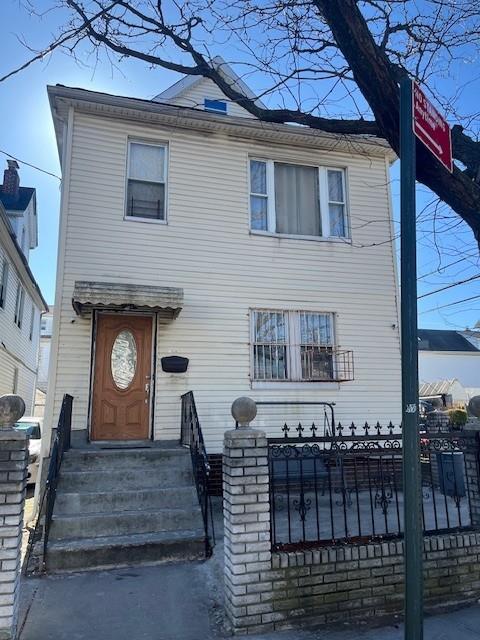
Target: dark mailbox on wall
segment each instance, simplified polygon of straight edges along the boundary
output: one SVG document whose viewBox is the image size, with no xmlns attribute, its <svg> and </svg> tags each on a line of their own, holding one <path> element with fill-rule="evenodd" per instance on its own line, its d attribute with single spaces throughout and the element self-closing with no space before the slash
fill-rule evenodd
<svg viewBox="0 0 480 640">
<path fill-rule="evenodd" d="M 161 364 L 163 372 L 176 373 L 182 373 L 186 372 L 189 364 L 189 359 L 184 357 L 178 356 L 169 356 L 161 358 Z"/>
</svg>

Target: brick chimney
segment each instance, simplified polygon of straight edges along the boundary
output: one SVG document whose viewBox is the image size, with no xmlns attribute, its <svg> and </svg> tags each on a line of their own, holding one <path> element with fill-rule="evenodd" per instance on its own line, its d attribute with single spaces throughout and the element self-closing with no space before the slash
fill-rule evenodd
<svg viewBox="0 0 480 640">
<path fill-rule="evenodd" d="M 11 159 L 7 159 L 8 168 L 4 170 L 3 184 L 2 188 L 2 192 L 13 197 L 13 198 L 17 198 L 19 194 L 19 190 L 20 180 L 18 172 L 19 166 L 16 161 Z"/>
</svg>

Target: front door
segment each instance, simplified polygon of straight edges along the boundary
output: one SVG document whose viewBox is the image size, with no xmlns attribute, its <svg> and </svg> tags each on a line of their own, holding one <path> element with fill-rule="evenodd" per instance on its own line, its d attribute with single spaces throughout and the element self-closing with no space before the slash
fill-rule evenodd
<svg viewBox="0 0 480 640">
<path fill-rule="evenodd" d="M 152 372 L 152 317 L 139 315 L 107 314 L 99 314 L 97 320 L 93 380 L 91 440 L 143 440 L 149 438 L 151 376 Z"/>
</svg>

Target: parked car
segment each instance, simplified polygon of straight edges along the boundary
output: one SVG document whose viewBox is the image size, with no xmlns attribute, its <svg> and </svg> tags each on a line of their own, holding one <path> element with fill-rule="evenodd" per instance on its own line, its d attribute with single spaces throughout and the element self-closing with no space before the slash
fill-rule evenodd
<svg viewBox="0 0 480 640">
<path fill-rule="evenodd" d="M 37 478 L 40 458 L 41 448 L 42 419 L 37 417 L 25 416 L 15 423 L 15 428 L 19 431 L 25 432 L 29 438 L 29 458 L 27 484 L 35 484 Z"/>
</svg>

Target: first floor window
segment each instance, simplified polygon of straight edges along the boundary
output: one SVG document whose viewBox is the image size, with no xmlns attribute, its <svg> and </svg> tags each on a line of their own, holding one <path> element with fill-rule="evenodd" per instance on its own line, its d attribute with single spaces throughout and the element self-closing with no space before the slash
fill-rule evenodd
<svg viewBox="0 0 480 640">
<path fill-rule="evenodd" d="M 4 308 L 6 303 L 6 299 L 8 282 L 8 275 L 9 265 L 5 258 L 4 259 L 1 267 L 0 278 L 0 308 Z"/>
<path fill-rule="evenodd" d="M 13 373 L 12 388 L 12 393 L 15 394 L 18 392 L 18 376 L 19 372 L 17 367 L 14 367 Z"/>
<path fill-rule="evenodd" d="M 341 169 L 276 162 L 271 160 L 250 158 L 250 224 L 252 230 L 296 236 L 315 237 L 347 237 L 348 233 L 347 226 L 345 170 Z"/>
<path fill-rule="evenodd" d="M 127 192 L 126 215 L 130 217 L 154 220 L 166 220 L 166 172 L 167 150 L 166 145 L 150 144 L 130 141 L 129 145 L 127 175 Z"/>
<path fill-rule="evenodd" d="M 339 379 L 339 373 L 336 369 L 334 333 L 334 314 L 300 311 L 252 310 L 252 371 L 254 380 L 273 381 L 285 380 L 298 381 L 330 381 Z"/>
<path fill-rule="evenodd" d="M 23 320 L 24 302 L 25 296 L 25 292 L 19 283 L 17 289 L 14 320 L 15 324 L 20 328 L 21 328 Z"/>
</svg>

